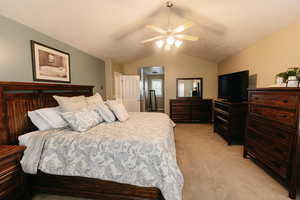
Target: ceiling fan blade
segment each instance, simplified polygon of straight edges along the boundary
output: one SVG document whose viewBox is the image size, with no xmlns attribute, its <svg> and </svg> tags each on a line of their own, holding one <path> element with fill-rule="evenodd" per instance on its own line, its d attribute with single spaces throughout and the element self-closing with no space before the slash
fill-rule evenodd
<svg viewBox="0 0 300 200">
<path fill-rule="evenodd" d="M 202 15 L 194 10 L 192 10 L 189 8 L 183 5 L 182 5 L 172 8 L 173 13 L 178 16 L 194 22 L 200 27 L 204 29 L 217 35 L 223 35 L 226 31 L 226 27 L 222 24 L 207 17 L 203 15 Z"/>
<path fill-rule="evenodd" d="M 147 25 L 146 27 L 159 33 L 164 34 L 168 34 L 166 33 L 168 32 L 163 29 L 159 27 L 151 25 Z"/>
<path fill-rule="evenodd" d="M 141 43 L 144 43 L 142 44 L 146 43 L 156 40 L 158 40 L 164 38 L 165 36 L 160 35 L 162 36 L 157 36 L 152 38 L 141 41 Z"/>
<path fill-rule="evenodd" d="M 125 24 L 121 26 L 120 27 L 112 36 L 116 41 L 122 40 L 126 38 L 132 34 L 144 29 L 146 24 L 151 24 L 152 20 L 150 20 L 160 14 L 163 10 L 163 8 L 160 3 L 159 5 L 152 9 L 152 10 L 149 14 L 145 14 L 145 15 L 140 17 L 139 19 L 134 21 L 129 24 Z"/>
<path fill-rule="evenodd" d="M 176 37 L 176 38 L 185 40 L 194 41 L 198 41 L 199 39 L 199 37 L 195 36 L 188 35 L 184 34 L 178 34 L 174 36 Z"/>
<path fill-rule="evenodd" d="M 184 31 L 188 29 L 194 25 L 194 22 L 188 22 L 186 23 L 181 25 L 177 27 L 173 30 L 173 33 L 179 33 Z"/>
</svg>

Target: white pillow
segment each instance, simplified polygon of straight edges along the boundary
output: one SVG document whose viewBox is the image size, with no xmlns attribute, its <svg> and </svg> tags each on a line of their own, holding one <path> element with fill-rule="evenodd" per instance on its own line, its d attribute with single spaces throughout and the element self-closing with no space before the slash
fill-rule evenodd
<svg viewBox="0 0 300 200">
<path fill-rule="evenodd" d="M 108 122 L 112 122 L 116 121 L 116 117 L 115 116 L 109 108 L 104 104 L 99 104 L 96 106 L 96 110 L 100 116 L 104 119 L 104 121 Z"/>
<path fill-rule="evenodd" d="M 88 105 L 90 105 L 103 104 L 104 102 L 101 95 L 98 93 L 95 94 L 95 95 L 88 97 L 86 97 L 86 101 Z"/>
<path fill-rule="evenodd" d="M 123 104 L 113 104 L 109 106 L 111 107 L 110 108 L 113 112 L 117 118 L 118 120 L 122 122 L 127 120 L 129 117 L 129 115 Z"/>
<path fill-rule="evenodd" d="M 68 125 L 66 121 L 61 117 L 59 107 L 52 107 L 48 108 L 44 108 L 33 111 L 30 111 L 29 110 L 28 115 L 34 125 L 40 130 L 47 130 L 56 128 L 60 128 L 67 127 Z"/>
<path fill-rule="evenodd" d="M 88 130 L 94 127 L 100 123 L 103 122 L 103 118 L 93 109 L 89 108 L 87 108 L 80 111 L 69 112 L 61 113 L 62 117 L 68 122 L 70 126 L 74 131 L 83 132 Z"/>
<path fill-rule="evenodd" d="M 61 113 L 59 107 L 53 107 L 49 108 L 46 108 L 40 109 L 33 111 L 36 113 L 44 120 L 53 128 L 60 128 L 67 127 L 68 125 L 68 123 L 61 117 Z"/>
<path fill-rule="evenodd" d="M 34 111 L 30 111 L 29 110 L 28 115 L 32 123 L 40 130 L 46 130 L 51 129 L 51 126 L 39 115 Z"/>
<path fill-rule="evenodd" d="M 61 110 L 64 112 L 68 112 L 77 111 L 83 109 L 87 107 L 87 104 L 84 96 L 67 97 L 57 96 L 53 96 L 56 101 L 57 101 L 59 105 Z"/>
<path fill-rule="evenodd" d="M 105 104 L 110 108 L 112 105 L 119 104 L 116 100 L 108 100 L 104 102 L 106 103 Z"/>
</svg>

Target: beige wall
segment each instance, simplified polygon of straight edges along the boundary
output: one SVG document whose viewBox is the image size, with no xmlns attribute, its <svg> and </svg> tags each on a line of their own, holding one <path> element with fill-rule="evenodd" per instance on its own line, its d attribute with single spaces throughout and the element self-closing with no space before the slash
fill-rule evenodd
<svg viewBox="0 0 300 200">
<path fill-rule="evenodd" d="M 277 32 L 266 38 L 241 51 L 241 52 L 220 62 L 218 68 L 218 73 L 221 74 L 234 72 L 244 70 L 250 70 L 250 75 L 255 75 L 251 83 L 251 76 L 250 78 L 250 82 L 252 85 L 256 75 L 257 80 L 256 87 L 265 87 L 271 85 L 275 83 L 275 76 L 279 73 L 287 70 L 287 68 L 295 66 L 300 68 L 300 22 L 289 26 L 281 31 Z"/>
<path fill-rule="evenodd" d="M 165 102 L 166 112 L 169 113 L 169 99 L 176 98 L 176 78 L 184 78 L 203 77 L 203 86 L 204 98 L 216 98 L 217 94 L 217 64 L 194 57 L 189 56 L 182 54 L 169 54 L 165 54 L 155 55 L 144 58 L 128 64 L 124 64 L 124 73 L 128 75 L 137 75 L 138 68 L 142 67 L 153 66 L 161 66 L 165 67 Z"/>
</svg>

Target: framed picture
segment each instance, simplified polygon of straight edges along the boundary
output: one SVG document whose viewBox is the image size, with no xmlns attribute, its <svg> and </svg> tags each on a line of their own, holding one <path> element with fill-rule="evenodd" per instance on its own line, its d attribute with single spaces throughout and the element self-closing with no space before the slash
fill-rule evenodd
<svg viewBox="0 0 300 200">
<path fill-rule="evenodd" d="M 35 81 L 60 82 L 69 83 L 71 82 L 70 69 L 70 54 L 48 46 L 42 44 L 31 40 L 32 61 L 33 71 L 33 80 Z"/>
</svg>

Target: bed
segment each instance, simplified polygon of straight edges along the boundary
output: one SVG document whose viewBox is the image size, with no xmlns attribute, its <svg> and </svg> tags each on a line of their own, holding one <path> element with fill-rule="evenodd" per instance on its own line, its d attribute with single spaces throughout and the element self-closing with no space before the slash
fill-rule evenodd
<svg viewBox="0 0 300 200">
<path fill-rule="evenodd" d="M 183 181 L 182 175 L 177 165 L 172 125 L 169 118 L 165 114 L 131 113 L 130 119 L 124 123 L 116 122 L 110 124 L 104 123 L 95 127 L 85 134 L 78 134 L 66 129 L 51 130 L 42 146 L 43 152 L 38 156 L 39 162 L 36 175 L 28 175 L 30 186 L 33 192 L 48 192 L 58 194 L 92 198 L 97 199 L 148 200 L 180 200 Z M 28 133 L 36 130 L 26 115 L 27 111 L 45 107 L 50 107 L 58 105 L 51 95 L 74 96 L 81 95 L 90 96 L 93 92 L 93 86 L 45 84 L 6 82 L 0 82 L 0 144 L 17 144 L 19 136 L 25 144 Z M 40 131 L 29 133 L 40 137 Z M 65 157 L 60 155 L 71 155 L 73 152 L 73 156 Z M 88 151 L 88 157 L 83 156 Z M 71 162 L 64 162 L 67 158 Z M 84 161 L 87 157 L 90 161 Z M 127 154 L 124 152 L 132 152 Z M 65 163 L 73 163 L 68 165 Z"/>
</svg>

